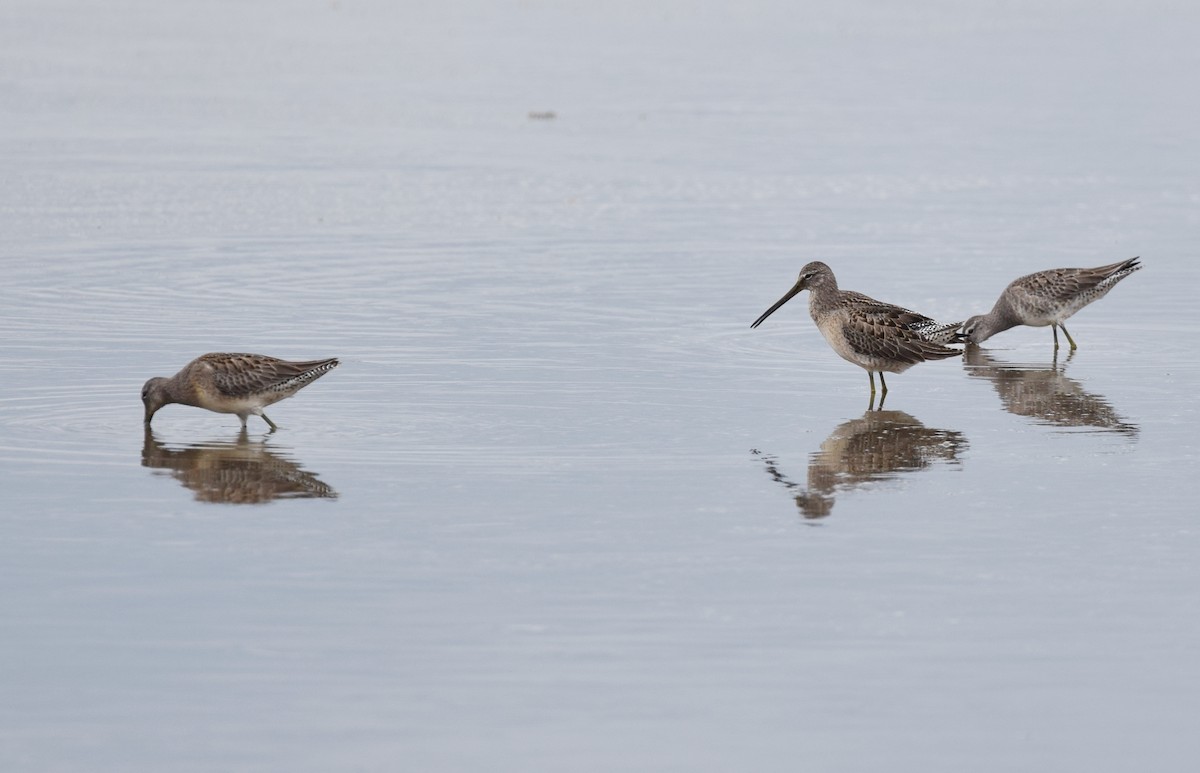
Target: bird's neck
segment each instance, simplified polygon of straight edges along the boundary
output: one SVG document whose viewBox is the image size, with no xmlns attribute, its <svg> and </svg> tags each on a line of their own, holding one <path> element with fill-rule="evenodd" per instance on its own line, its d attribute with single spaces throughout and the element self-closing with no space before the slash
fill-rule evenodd
<svg viewBox="0 0 1200 773">
<path fill-rule="evenodd" d="M 162 385 L 163 391 L 171 403 L 175 403 L 194 406 L 198 405 L 197 399 L 193 389 L 191 389 L 182 373 L 166 379 Z"/>
<path fill-rule="evenodd" d="M 983 321 L 987 331 L 987 338 L 1018 325 L 1020 321 L 1006 298 L 1002 295 L 996 302 L 991 311 L 986 314 Z"/>
<path fill-rule="evenodd" d="M 828 283 L 817 287 L 810 288 L 809 306 L 810 314 L 814 320 L 836 309 L 839 304 L 840 293 L 835 283 Z"/>
</svg>

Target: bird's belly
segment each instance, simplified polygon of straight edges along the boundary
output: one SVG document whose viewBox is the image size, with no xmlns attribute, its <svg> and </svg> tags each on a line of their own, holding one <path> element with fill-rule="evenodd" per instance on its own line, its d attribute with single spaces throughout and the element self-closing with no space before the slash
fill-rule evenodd
<svg viewBox="0 0 1200 773">
<path fill-rule="evenodd" d="M 899 374 L 910 368 L 914 363 L 892 359 L 868 356 L 859 354 L 849 355 L 838 352 L 844 359 L 869 371 L 894 373 Z"/>
<path fill-rule="evenodd" d="M 1067 319 L 1084 306 L 1091 302 L 1094 298 L 1090 297 L 1079 297 L 1068 302 L 1054 305 L 1030 304 L 1025 304 L 1017 308 L 1021 324 L 1033 327 L 1041 327 L 1060 323 Z"/>
<path fill-rule="evenodd" d="M 268 394 L 239 397 L 231 397 L 223 395 L 205 394 L 201 395 L 198 406 L 217 413 L 240 414 L 253 413 L 285 396 Z"/>
<path fill-rule="evenodd" d="M 913 363 L 886 357 L 874 356 L 860 351 L 854 348 L 842 332 L 839 327 L 832 325 L 820 325 L 819 329 L 832 349 L 845 360 L 868 371 L 895 373 L 901 373 L 911 367 Z"/>
</svg>

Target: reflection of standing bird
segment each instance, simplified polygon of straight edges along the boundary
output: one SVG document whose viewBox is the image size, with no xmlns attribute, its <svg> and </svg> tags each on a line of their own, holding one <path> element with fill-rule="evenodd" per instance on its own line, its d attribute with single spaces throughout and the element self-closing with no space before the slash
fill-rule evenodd
<svg viewBox="0 0 1200 773">
<path fill-rule="evenodd" d="M 298 362 L 292 362 L 257 354 L 227 353 L 209 353 L 195 359 L 170 378 L 155 377 L 148 380 L 142 390 L 142 399 L 145 406 L 145 423 L 149 425 L 155 413 L 164 405 L 176 403 L 198 407 L 220 413 L 238 414 L 244 429 L 249 415 L 259 415 L 274 431 L 278 428 L 263 412 L 264 407 L 289 397 L 339 364 L 336 358 Z"/>
<path fill-rule="evenodd" d="M 814 261 L 802 268 L 795 286 L 752 324 L 755 328 L 791 298 L 803 290 L 810 290 L 809 313 L 825 339 L 838 355 L 868 372 L 872 397 L 875 393 L 874 373 L 879 373 L 882 394 L 886 396 L 887 388 L 883 372 L 900 373 L 917 363 L 961 355 L 961 351 L 941 345 L 958 340 L 958 323 L 944 324 L 910 310 L 878 301 L 857 292 L 839 290 L 833 271 L 824 262 Z"/>
<path fill-rule="evenodd" d="M 836 492 L 851 490 L 906 473 L 926 469 L 939 460 L 957 466 L 962 464 L 959 455 L 969 445 L 961 432 L 927 427 L 911 415 L 900 411 L 868 410 L 862 417 L 845 422 L 834 429 L 810 459 L 807 472 L 807 485 L 803 486 L 787 479 L 778 469 L 774 457 L 762 454 L 770 476 L 792 491 L 797 506 L 806 518 L 822 518 L 832 511 Z"/>
<path fill-rule="evenodd" d="M 990 313 L 971 317 L 963 323 L 962 334 L 972 343 L 980 343 L 1000 332 L 1019 325 L 1038 327 L 1051 325 L 1056 350 L 1058 345 L 1057 329 L 1061 327 L 1073 351 L 1078 347 L 1062 323 L 1085 306 L 1103 297 L 1120 281 L 1140 268 L 1137 257 L 1125 261 L 1093 268 L 1064 268 L 1041 271 L 1021 277 L 1011 282 L 1001 294 Z"/>
</svg>

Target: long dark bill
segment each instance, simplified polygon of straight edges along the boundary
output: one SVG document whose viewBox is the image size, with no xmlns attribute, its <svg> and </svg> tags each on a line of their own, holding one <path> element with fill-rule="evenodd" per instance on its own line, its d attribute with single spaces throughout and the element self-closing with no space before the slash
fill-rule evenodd
<svg viewBox="0 0 1200 773">
<path fill-rule="evenodd" d="M 793 297 L 804 289 L 802 282 L 797 282 L 795 286 L 791 289 L 779 300 L 760 316 L 750 327 L 756 328 L 768 317 Z"/>
</svg>

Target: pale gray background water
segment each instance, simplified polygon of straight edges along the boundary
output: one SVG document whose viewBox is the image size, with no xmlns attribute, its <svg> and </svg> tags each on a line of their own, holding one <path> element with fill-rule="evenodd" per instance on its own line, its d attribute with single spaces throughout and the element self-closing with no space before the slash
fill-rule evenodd
<svg viewBox="0 0 1200 773">
<path fill-rule="evenodd" d="M 90 3 L 13 0 L 0 7 L 0 476 L 0 767 L 7 771 L 1191 770 L 1200 751 L 1200 533 L 1195 522 L 1198 240 L 1200 225 L 1199 11 L 1177 3 L 613 3 Z M 1140 254 L 1147 266 L 1069 324 L 1082 349 L 1054 363 L 1048 329 L 1009 331 L 966 362 L 931 362 L 892 379 L 885 413 L 868 416 L 866 374 L 831 354 L 797 298 L 756 331 L 748 326 L 814 257 L 829 262 L 845 286 L 949 320 L 986 310 L 1007 281 L 1035 269 L 1107 263 Z M 209 350 L 246 350 L 293 358 L 340 355 L 342 367 L 270 412 L 282 431 L 238 440 L 237 419 L 172 405 L 158 414 L 154 439 L 143 438 L 139 385 Z"/>
</svg>

